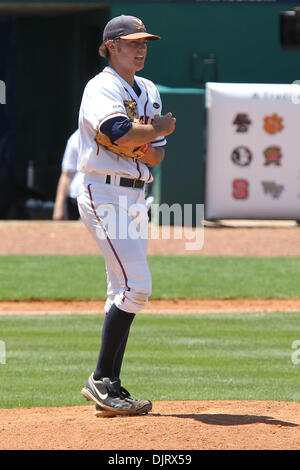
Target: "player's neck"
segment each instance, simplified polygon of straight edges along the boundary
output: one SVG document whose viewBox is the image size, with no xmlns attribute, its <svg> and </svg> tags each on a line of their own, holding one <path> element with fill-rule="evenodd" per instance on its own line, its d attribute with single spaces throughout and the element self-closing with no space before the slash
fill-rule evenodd
<svg viewBox="0 0 300 470">
<path fill-rule="evenodd" d="M 111 63 L 110 62 L 110 67 L 114 69 L 120 77 L 122 77 L 132 88 L 134 84 L 135 71 L 131 70 L 128 70 L 119 65 Z"/>
</svg>

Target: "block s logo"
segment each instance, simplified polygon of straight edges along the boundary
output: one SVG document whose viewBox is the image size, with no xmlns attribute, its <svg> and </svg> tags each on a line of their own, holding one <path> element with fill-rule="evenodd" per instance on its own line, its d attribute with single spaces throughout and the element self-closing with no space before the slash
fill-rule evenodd
<svg viewBox="0 0 300 470">
<path fill-rule="evenodd" d="M 232 184 L 232 188 L 233 190 L 232 195 L 234 199 L 238 199 L 239 200 L 243 199 L 247 199 L 249 194 L 249 188 L 248 190 L 249 185 L 248 181 L 245 179 L 235 179 Z"/>
</svg>

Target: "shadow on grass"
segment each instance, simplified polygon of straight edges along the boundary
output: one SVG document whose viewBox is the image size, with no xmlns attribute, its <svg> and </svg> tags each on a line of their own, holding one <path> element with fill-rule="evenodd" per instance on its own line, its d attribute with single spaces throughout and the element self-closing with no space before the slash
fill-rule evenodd
<svg viewBox="0 0 300 470">
<path fill-rule="evenodd" d="M 269 416 L 251 415 L 222 414 L 159 414 L 156 416 L 167 416 L 179 418 L 189 419 L 193 419 L 201 422 L 207 424 L 225 426 L 245 425 L 250 424 L 262 423 L 271 425 L 275 425 L 287 427 L 296 427 L 300 424 L 289 422 L 281 421 Z"/>
</svg>

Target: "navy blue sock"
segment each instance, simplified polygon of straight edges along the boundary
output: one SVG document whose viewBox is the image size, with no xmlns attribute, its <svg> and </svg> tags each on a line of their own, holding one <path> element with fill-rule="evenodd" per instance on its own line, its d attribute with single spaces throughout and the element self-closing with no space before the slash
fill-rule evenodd
<svg viewBox="0 0 300 470">
<path fill-rule="evenodd" d="M 113 377 L 118 378 L 120 378 L 120 373 L 124 355 L 126 347 L 130 329 L 129 328 L 124 338 L 122 343 L 119 348 L 115 356 L 114 360 L 113 373 Z"/>
<path fill-rule="evenodd" d="M 135 314 L 126 312 L 121 310 L 113 304 L 107 313 L 103 324 L 101 345 L 96 368 L 94 372 L 94 379 L 98 380 L 102 377 L 114 378 L 114 370 L 115 360 L 120 349 L 123 358 L 130 327 L 135 315 Z M 124 347 L 124 340 L 125 342 L 125 346 L 122 353 L 122 344 Z"/>
</svg>

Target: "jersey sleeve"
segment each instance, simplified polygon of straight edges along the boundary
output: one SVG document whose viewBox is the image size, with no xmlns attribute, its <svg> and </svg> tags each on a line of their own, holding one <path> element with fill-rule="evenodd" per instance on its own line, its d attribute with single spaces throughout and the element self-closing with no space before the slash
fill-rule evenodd
<svg viewBox="0 0 300 470">
<path fill-rule="evenodd" d="M 113 117 L 104 121 L 101 125 L 100 128 L 101 132 L 109 137 L 112 143 L 113 143 L 117 140 L 123 136 L 132 128 L 132 124 L 128 118 L 123 116 L 116 116 L 118 117 Z"/>
<path fill-rule="evenodd" d="M 111 118 L 120 116 L 127 117 L 122 90 L 118 85 L 113 78 L 111 80 L 103 78 L 98 80 L 93 80 L 88 83 L 85 90 L 82 105 L 82 110 L 83 118 L 89 126 L 100 131 L 100 129 L 103 123 Z"/>
<path fill-rule="evenodd" d="M 165 137 L 164 136 L 160 136 L 155 139 L 155 140 L 151 142 L 151 146 L 154 147 L 163 146 L 167 144 L 167 141 Z M 161 115 L 162 105 L 160 94 L 157 88 L 155 86 L 156 92 L 156 98 L 155 96 L 156 101 L 159 105 L 159 107 L 158 109 L 160 110 L 158 114 Z"/>
</svg>

